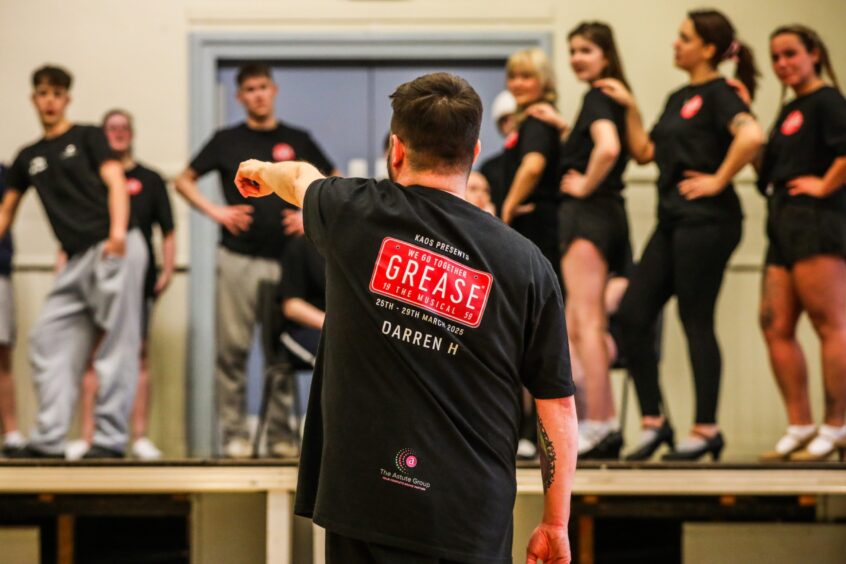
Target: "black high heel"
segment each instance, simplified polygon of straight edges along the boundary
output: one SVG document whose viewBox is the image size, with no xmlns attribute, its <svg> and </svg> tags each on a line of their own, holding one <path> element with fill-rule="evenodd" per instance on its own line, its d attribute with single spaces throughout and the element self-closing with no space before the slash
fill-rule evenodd
<svg viewBox="0 0 846 564">
<path fill-rule="evenodd" d="M 621 432 L 615 430 L 609 432 L 589 450 L 577 456 L 581 460 L 619 460 L 620 454 L 623 444 L 623 437 Z"/>
<path fill-rule="evenodd" d="M 712 438 L 695 432 L 693 433 L 698 435 L 704 439 L 703 445 L 693 450 L 685 451 L 678 451 L 674 450 L 666 454 L 662 458 L 663 461 L 697 461 L 706 454 L 710 454 L 714 462 L 719 461 L 725 443 L 721 432 L 717 432 Z"/>
<path fill-rule="evenodd" d="M 674 430 L 665 419 L 660 427 L 655 429 L 656 433 L 654 438 L 634 451 L 628 454 L 625 458 L 626 461 L 644 461 L 649 459 L 662 444 L 666 443 L 670 449 L 674 449 L 675 442 L 674 439 Z"/>
</svg>

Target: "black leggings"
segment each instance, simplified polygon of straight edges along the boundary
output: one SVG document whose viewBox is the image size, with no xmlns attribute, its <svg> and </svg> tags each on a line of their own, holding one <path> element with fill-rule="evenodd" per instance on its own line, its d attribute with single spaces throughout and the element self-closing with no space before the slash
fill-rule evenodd
<svg viewBox="0 0 846 564">
<path fill-rule="evenodd" d="M 715 423 L 721 373 L 721 356 L 714 329 L 714 312 L 726 265 L 741 236 L 740 220 L 717 224 L 677 225 L 669 226 L 659 224 L 648 243 L 634 272 L 618 313 L 622 331 L 622 344 L 636 388 L 643 416 L 660 416 L 662 401 L 658 375 L 658 360 L 652 327 L 668 299 L 673 295 L 677 296 L 679 314 L 687 340 L 696 393 L 696 423 L 707 424 Z"/>
</svg>

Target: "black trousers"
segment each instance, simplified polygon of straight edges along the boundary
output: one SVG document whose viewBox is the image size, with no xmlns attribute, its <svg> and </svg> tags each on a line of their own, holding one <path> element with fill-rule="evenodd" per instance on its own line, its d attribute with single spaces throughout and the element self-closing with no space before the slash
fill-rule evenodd
<svg viewBox="0 0 846 564">
<path fill-rule="evenodd" d="M 618 313 L 621 328 L 623 349 L 635 384 L 643 417 L 661 415 L 662 398 L 659 385 L 658 356 L 654 342 L 654 324 L 665 304 L 674 294 L 677 298 L 679 314 L 687 340 L 689 356 L 693 371 L 696 396 L 696 423 L 708 424 L 715 422 L 721 374 L 721 355 L 714 329 L 714 311 L 728 260 L 740 241 L 742 228 L 740 220 L 722 223 L 659 225 L 650 239 L 634 272 Z"/>
<path fill-rule="evenodd" d="M 346 537 L 327 530 L 325 545 L 327 564 L 459 564 L 458 561 L 439 558 L 392 547 L 371 543 Z"/>
</svg>

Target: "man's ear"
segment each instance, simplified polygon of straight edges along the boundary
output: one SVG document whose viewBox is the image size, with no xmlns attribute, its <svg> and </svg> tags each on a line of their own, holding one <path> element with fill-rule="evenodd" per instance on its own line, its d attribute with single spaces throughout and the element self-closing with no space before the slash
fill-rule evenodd
<svg viewBox="0 0 846 564">
<path fill-rule="evenodd" d="M 406 148 L 404 143 L 396 134 L 391 134 L 391 149 L 389 157 L 390 158 L 391 166 L 396 169 L 406 160 Z"/>
<path fill-rule="evenodd" d="M 479 156 L 481 151 L 481 142 L 479 138 L 476 143 L 474 149 L 473 165 L 474 164 L 475 164 L 478 159 Z"/>
</svg>

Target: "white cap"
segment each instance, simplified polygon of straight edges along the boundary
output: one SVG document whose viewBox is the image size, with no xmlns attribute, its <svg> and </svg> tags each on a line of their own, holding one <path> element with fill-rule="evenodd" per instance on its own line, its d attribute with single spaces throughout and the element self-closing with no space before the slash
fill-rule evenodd
<svg viewBox="0 0 846 564">
<path fill-rule="evenodd" d="M 497 95 L 492 103 L 491 110 L 493 120 L 496 123 L 503 117 L 516 113 L 517 109 L 517 103 L 513 95 L 508 90 L 504 90 Z"/>
</svg>

